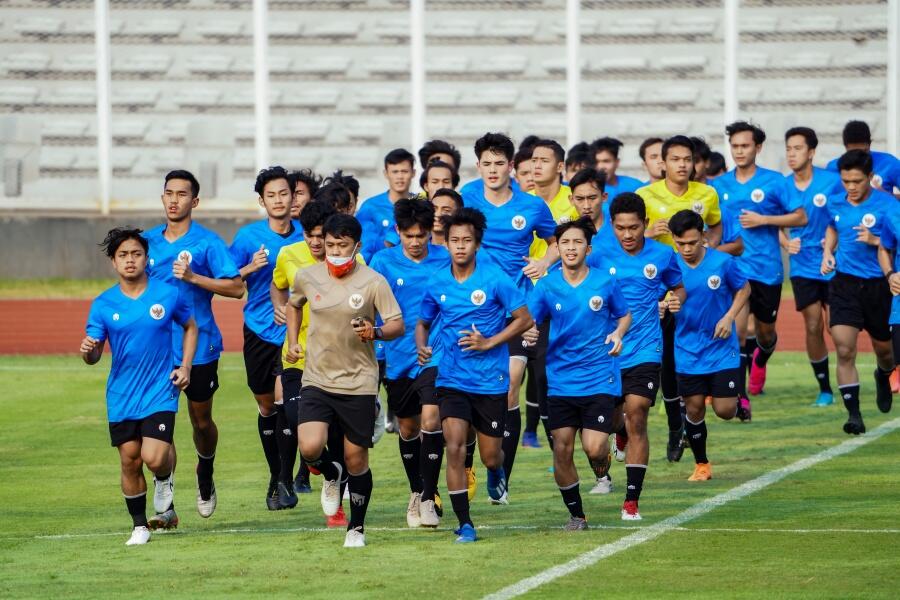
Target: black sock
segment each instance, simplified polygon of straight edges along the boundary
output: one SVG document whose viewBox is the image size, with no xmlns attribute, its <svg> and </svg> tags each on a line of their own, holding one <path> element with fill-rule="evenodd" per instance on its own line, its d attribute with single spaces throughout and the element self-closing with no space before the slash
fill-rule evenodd
<svg viewBox="0 0 900 600">
<path fill-rule="evenodd" d="M 638 501 L 640 497 L 643 482 L 647 469 L 647 465 L 631 464 L 626 464 L 626 492 L 625 501 L 629 500 Z"/>
<path fill-rule="evenodd" d="M 297 473 L 297 478 L 301 479 L 302 481 L 309 482 L 310 477 L 310 473 L 309 468 L 302 456 L 300 458 L 300 467 Z"/>
<path fill-rule="evenodd" d="M 692 423 L 689 419 L 685 419 L 685 425 L 686 431 L 689 441 L 696 463 L 708 463 L 706 449 L 707 427 L 704 419 L 697 423 Z"/>
<path fill-rule="evenodd" d="M 207 500 L 210 498 L 212 489 L 212 479 L 214 471 L 214 464 L 215 454 L 208 457 L 198 454 L 197 477 L 199 491 L 202 499 Z"/>
<path fill-rule="evenodd" d="M 511 474 L 521 433 L 521 414 L 520 409 L 517 405 L 516 407 L 507 411 L 506 416 L 506 422 L 504 430 L 504 437 L 502 443 L 502 449 L 504 453 L 504 462 L 503 466 L 507 477 L 507 486 L 510 479 Z"/>
<path fill-rule="evenodd" d="M 775 350 L 777 342 L 777 335 L 775 335 L 770 346 L 767 347 L 757 344 L 758 352 L 754 361 L 757 367 L 765 367 Z"/>
<path fill-rule="evenodd" d="M 420 470 L 423 485 L 422 492 L 422 500 L 434 500 L 438 480 L 440 473 L 444 448 L 444 441 L 442 431 L 437 431 L 433 432 L 422 430 L 421 457 Z"/>
<path fill-rule="evenodd" d="M 841 394 L 845 408 L 846 408 L 850 416 L 860 415 L 859 404 L 859 399 L 860 387 L 859 383 L 851 384 L 839 385 L 839 390 Z"/>
<path fill-rule="evenodd" d="M 296 436 L 292 430 L 285 413 L 285 409 L 283 405 L 276 405 L 277 423 L 277 432 L 276 437 L 278 444 L 279 456 L 280 460 L 279 465 L 279 480 L 290 487 L 292 483 L 292 476 L 298 450 Z"/>
<path fill-rule="evenodd" d="M 306 460 L 307 464 L 314 469 L 320 472 L 326 480 L 332 481 L 338 478 L 339 474 L 338 469 L 334 461 L 332 460 L 328 450 L 323 448 L 322 452 L 318 458 L 314 460 Z"/>
<path fill-rule="evenodd" d="M 348 530 L 353 529 L 364 531 L 365 518 L 373 487 L 373 481 L 371 472 L 368 468 L 364 473 L 357 475 L 348 475 L 348 484 L 350 491 L 350 518 L 348 524 Z"/>
<path fill-rule="evenodd" d="M 664 398 L 664 404 L 667 418 L 669 433 L 680 433 L 684 426 L 680 404 L 681 400 L 681 396 L 674 398 Z"/>
<path fill-rule="evenodd" d="M 146 492 L 136 496 L 125 496 L 125 501 L 127 509 L 133 521 L 133 526 L 138 527 L 142 526 L 147 527 L 148 523 L 146 516 Z"/>
<path fill-rule="evenodd" d="M 746 387 L 746 383 L 749 367 L 750 355 L 742 351 L 740 355 L 740 367 L 737 385 L 737 393 L 738 397 L 747 397 Z"/>
<path fill-rule="evenodd" d="M 277 412 L 265 417 L 260 414 L 258 417 L 258 430 L 261 443 L 271 476 L 276 478 L 280 469 L 280 463 L 278 441 L 276 433 L 278 417 Z"/>
<path fill-rule="evenodd" d="M 553 439 L 552 432 L 549 426 L 549 418 L 547 415 L 543 415 L 540 417 L 544 429 L 548 445 L 551 451 L 553 450 Z"/>
<path fill-rule="evenodd" d="M 558 487 L 563 499 L 563 500 L 572 517 L 585 518 L 579 487 L 580 482 L 576 481 L 576 482 L 566 487 Z"/>
<path fill-rule="evenodd" d="M 451 491 L 449 493 L 453 510 L 458 520 L 460 528 L 461 527 L 466 524 L 474 526 L 471 520 L 469 512 L 469 506 L 468 493 L 466 489 L 463 490 Z"/>
<path fill-rule="evenodd" d="M 401 457 L 410 487 L 410 492 L 422 492 L 422 477 L 420 469 L 420 457 L 422 445 L 421 437 L 417 436 L 410 440 L 403 439 L 402 435 L 398 435 L 399 441 L 399 449 Z"/>
<path fill-rule="evenodd" d="M 474 455 L 476 444 L 476 440 L 472 440 L 471 442 L 466 444 L 466 451 L 464 464 L 464 468 L 469 469 L 473 468 L 474 460 Z"/>
<path fill-rule="evenodd" d="M 829 367 L 829 359 L 827 355 L 824 358 L 817 361 L 810 361 L 815 376 L 820 388 L 820 391 L 826 393 L 832 393 L 832 389 L 830 384 Z"/>
<path fill-rule="evenodd" d="M 539 407 L 526 402 L 526 410 L 525 431 L 531 433 L 536 433 L 538 424 L 540 417 Z"/>
<path fill-rule="evenodd" d="M 892 393 L 890 379 L 893 369 L 885 371 L 881 367 L 876 365 L 876 369 L 874 373 L 874 377 L 876 385 L 876 399 L 878 406 L 882 406 L 885 402 L 889 403 L 892 402 Z"/>
<path fill-rule="evenodd" d="M 747 373 L 749 373 L 749 368 L 750 364 L 749 362 L 753 357 L 755 351 L 758 347 L 757 338 L 754 336 L 749 336 L 745 339 L 745 343 L 741 349 L 742 354 L 746 355 L 747 361 L 744 365 Z"/>
</svg>

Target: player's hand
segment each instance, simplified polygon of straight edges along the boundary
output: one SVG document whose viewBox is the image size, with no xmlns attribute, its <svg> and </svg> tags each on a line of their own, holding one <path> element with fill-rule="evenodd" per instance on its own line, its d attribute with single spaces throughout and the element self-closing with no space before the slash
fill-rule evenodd
<svg viewBox="0 0 900 600">
<path fill-rule="evenodd" d="M 181 366 L 175 369 L 171 372 L 170 377 L 173 383 L 178 389 L 183 391 L 190 383 L 190 367 Z"/>
<path fill-rule="evenodd" d="M 668 306 L 666 300 L 662 300 L 658 302 L 658 309 L 659 319 L 663 319 Z"/>
<path fill-rule="evenodd" d="M 895 296 L 900 295 L 900 273 L 893 273 L 888 279 L 889 284 L 891 293 Z"/>
<path fill-rule="evenodd" d="M 193 279 L 194 274 L 188 262 L 180 260 L 176 260 L 173 264 L 172 272 L 174 277 L 187 283 L 191 283 Z"/>
<path fill-rule="evenodd" d="M 718 322 L 715 327 L 714 334 L 714 338 L 722 339 L 726 339 L 730 336 L 732 332 L 733 318 L 725 314 Z"/>
<path fill-rule="evenodd" d="M 252 259 L 249 265 L 251 268 L 251 272 L 259 271 L 268 265 L 268 256 L 264 244 L 261 244 L 259 249 L 253 254 Z"/>
<path fill-rule="evenodd" d="M 536 325 L 533 326 L 522 334 L 523 341 L 525 341 L 528 346 L 533 346 L 537 343 L 539 336 L 539 331 Z"/>
<path fill-rule="evenodd" d="M 671 314 L 675 314 L 679 312 L 682 306 L 681 301 L 677 295 L 670 291 L 667 294 L 664 301 L 666 304 L 668 309 Z"/>
<path fill-rule="evenodd" d="M 831 253 L 827 253 L 823 255 L 820 270 L 821 274 L 826 275 L 834 271 L 836 266 L 835 257 Z"/>
<path fill-rule="evenodd" d="M 621 353 L 622 349 L 622 337 L 618 332 L 614 331 L 606 337 L 605 344 L 612 344 L 612 347 L 608 353 L 609 355 L 613 356 L 617 356 Z"/>
<path fill-rule="evenodd" d="M 296 364 L 303 356 L 303 350 L 299 343 L 290 344 L 287 351 L 285 354 L 285 362 L 292 364 Z"/>
<path fill-rule="evenodd" d="M 856 241 L 870 245 L 877 246 L 880 241 L 879 237 L 875 235 L 866 227 L 862 225 L 859 225 L 852 228 L 857 231 L 857 236 Z"/>
<path fill-rule="evenodd" d="M 767 224 L 765 216 L 755 212 L 744 209 L 739 217 L 739 221 L 742 227 L 746 229 L 753 228 L 766 225 Z"/>
<path fill-rule="evenodd" d="M 362 317 L 357 317 L 351 320 L 351 325 L 354 331 L 360 338 L 361 342 L 372 342 L 375 338 L 375 326 L 369 319 Z"/>
<path fill-rule="evenodd" d="M 801 249 L 801 238 L 792 238 L 788 240 L 786 247 L 787 252 L 791 255 L 795 255 L 799 253 Z"/>
<path fill-rule="evenodd" d="M 536 259 L 529 257 L 522 257 L 528 263 L 522 270 L 525 275 L 531 279 L 537 279 L 545 275 L 549 267 L 547 261 L 540 259 Z"/>
<path fill-rule="evenodd" d="M 463 348 L 463 352 L 474 350 L 479 351 L 486 351 L 491 349 L 492 345 L 487 337 L 486 339 L 473 323 L 470 330 L 463 330 L 459 332 L 462 336 L 457 343 Z"/>
<path fill-rule="evenodd" d="M 423 366 L 427 364 L 431 360 L 433 353 L 433 348 L 430 346 L 422 346 L 417 348 L 418 364 Z"/>
<path fill-rule="evenodd" d="M 99 344 L 98 340 L 95 339 L 87 335 L 82 341 L 80 347 L 80 352 L 83 354 L 89 354 L 95 350 Z"/>
<path fill-rule="evenodd" d="M 286 311 L 287 305 L 279 305 L 275 304 L 277 305 L 273 305 L 273 319 L 276 324 L 281 325 L 286 324 Z"/>
<path fill-rule="evenodd" d="M 647 231 L 647 235 L 653 238 L 656 238 L 662 235 L 669 234 L 670 232 L 667 220 L 663 219 L 660 219 L 655 222 L 651 224 Z"/>
</svg>

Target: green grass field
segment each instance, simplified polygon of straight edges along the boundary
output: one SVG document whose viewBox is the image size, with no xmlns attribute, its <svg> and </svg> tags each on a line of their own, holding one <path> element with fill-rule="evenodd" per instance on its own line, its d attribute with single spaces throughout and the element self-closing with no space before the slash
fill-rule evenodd
<svg viewBox="0 0 900 600">
<path fill-rule="evenodd" d="M 521 450 L 511 482 L 511 506 L 493 507 L 487 503 L 484 468 L 478 465 L 479 490 L 471 511 L 482 540 L 467 546 L 453 545 L 451 510 L 438 531 L 405 530 L 406 486 L 395 437 L 387 434 L 373 452 L 374 494 L 368 518 L 367 549 L 343 550 L 343 531 L 326 531 L 318 500 L 319 481 L 293 511 L 267 512 L 264 502 L 267 475 L 257 437 L 255 404 L 245 385 L 240 356 L 227 354 L 222 361 L 222 386 L 215 404 L 221 439 L 215 472 L 220 504 L 213 518 L 203 521 L 195 511 L 194 459 L 187 415 L 179 413 L 176 440 L 181 456 L 175 502 L 182 522 L 177 532 L 156 535 L 147 547 L 124 547 L 131 526 L 119 488 L 117 454 L 109 445 L 102 394 L 109 363 L 87 368 L 77 357 L 0 357 L 2 434 L 0 445 L 0 597 L 173 597 L 278 596 L 369 598 L 423 597 L 436 599 L 481 597 L 678 513 L 707 498 L 844 441 L 842 408 L 813 409 L 814 383 L 803 355 L 783 353 L 772 359 L 768 392 L 754 402 L 753 424 L 710 420 L 709 451 L 716 479 L 706 483 L 687 483 L 691 468 L 690 452 L 679 465 L 663 460 L 665 418 L 654 409 L 651 419 L 651 463 L 641 503 L 644 520 L 634 527 L 618 519 L 624 490 L 624 466 L 615 462 L 612 473 L 616 488 L 610 496 L 591 496 L 585 459 L 578 457 L 586 510 L 592 530 L 570 534 L 559 529 L 568 517 L 552 478 L 548 449 Z M 896 598 L 900 582 L 900 511 L 900 430 L 896 430 L 850 453 L 804 470 L 743 499 L 721 506 L 681 527 L 530 592 L 530 597 L 595 598 L 611 593 L 623 598 L 697 597 L 710 598 Z M 863 408 L 870 430 L 891 419 L 874 409 L 873 385 L 864 377 Z M 863 374 L 873 369 L 870 356 L 861 356 Z"/>
</svg>

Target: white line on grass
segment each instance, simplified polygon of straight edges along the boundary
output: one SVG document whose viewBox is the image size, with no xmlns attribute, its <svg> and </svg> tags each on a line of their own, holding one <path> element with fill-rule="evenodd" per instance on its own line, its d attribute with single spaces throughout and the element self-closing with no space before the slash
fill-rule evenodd
<svg viewBox="0 0 900 600">
<path fill-rule="evenodd" d="M 839 456 L 847 454 L 900 428 L 900 418 L 896 418 L 881 425 L 865 435 L 853 438 L 776 470 L 771 471 L 745 483 L 692 506 L 678 514 L 610 543 L 604 544 L 565 563 L 548 569 L 504 588 L 485 597 L 485 600 L 504 600 L 522 595 L 556 579 L 593 565 L 601 560 L 657 538 L 668 532 L 680 529 L 681 525 L 704 515 L 718 507 L 744 498 L 769 486 L 789 476 Z"/>
</svg>

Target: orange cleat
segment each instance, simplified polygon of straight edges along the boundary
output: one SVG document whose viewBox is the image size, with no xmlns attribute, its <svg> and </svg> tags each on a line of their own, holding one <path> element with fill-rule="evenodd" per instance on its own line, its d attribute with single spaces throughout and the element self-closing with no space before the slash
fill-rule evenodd
<svg viewBox="0 0 900 600">
<path fill-rule="evenodd" d="M 696 463 L 693 474 L 688 479 L 688 481 L 704 481 L 712 479 L 712 471 L 710 463 Z"/>
<path fill-rule="evenodd" d="M 890 381 L 891 389 L 892 393 L 897 394 L 900 390 L 900 367 L 896 367 L 890 376 Z"/>
<path fill-rule="evenodd" d="M 335 514 L 327 518 L 327 527 L 331 528 L 346 527 L 348 523 L 342 506 L 340 506 Z"/>
</svg>

